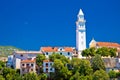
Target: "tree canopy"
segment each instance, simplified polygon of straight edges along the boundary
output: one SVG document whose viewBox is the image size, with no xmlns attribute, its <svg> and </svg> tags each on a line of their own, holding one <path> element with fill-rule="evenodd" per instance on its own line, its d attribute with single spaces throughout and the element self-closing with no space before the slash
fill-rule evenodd
<svg viewBox="0 0 120 80">
<path fill-rule="evenodd" d="M 82 56 L 88 57 L 92 57 L 96 55 L 97 54 L 98 54 L 104 57 L 108 57 L 108 56 L 112 57 L 116 57 L 117 48 L 116 50 L 116 48 L 111 48 L 103 47 L 95 49 L 94 47 L 90 48 L 89 48 L 82 51 Z"/>
<path fill-rule="evenodd" d="M 109 80 L 109 75 L 103 70 L 96 70 L 98 71 L 94 72 L 93 76 L 93 80 Z"/>
<path fill-rule="evenodd" d="M 38 66 L 42 66 L 43 62 L 44 59 L 45 61 L 45 55 L 42 54 L 38 54 L 36 58 L 36 63 Z"/>
<path fill-rule="evenodd" d="M 96 54 L 92 59 L 91 61 L 91 65 L 94 71 L 102 69 L 105 70 L 105 65 L 100 55 Z"/>
</svg>

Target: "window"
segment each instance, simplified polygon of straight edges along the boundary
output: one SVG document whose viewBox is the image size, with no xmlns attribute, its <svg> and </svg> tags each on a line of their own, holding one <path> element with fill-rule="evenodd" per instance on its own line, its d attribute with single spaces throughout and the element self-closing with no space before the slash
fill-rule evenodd
<svg viewBox="0 0 120 80">
<path fill-rule="evenodd" d="M 83 27 L 84 25 L 85 24 L 81 22 L 79 23 L 80 27 Z"/>
<path fill-rule="evenodd" d="M 33 71 L 33 69 L 30 70 Z"/>
<path fill-rule="evenodd" d="M 52 63 L 49 64 L 52 66 Z"/>
<path fill-rule="evenodd" d="M 29 66 L 29 64 L 26 64 L 26 66 Z"/>
<path fill-rule="evenodd" d="M 78 52 L 75 53 L 78 54 Z"/>
<path fill-rule="evenodd" d="M 83 15 L 79 15 L 80 18 L 84 18 L 84 16 Z"/>
<path fill-rule="evenodd" d="M 48 63 L 46 63 L 46 67 L 48 67 Z"/>
<path fill-rule="evenodd" d="M 46 55 L 48 55 L 48 52 L 46 52 Z"/>
<path fill-rule="evenodd" d="M 51 48 L 54 49 L 54 47 Z"/>
<path fill-rule="evenodd" d="M 33 67 L 33 64 L 30 65 Z"/>
<path fill-rule="evenodd" d="M 70 52 L 68 52 L 68 55 L 70 55 Z"/>
<path fill-rule="evenodd" d="M 24 64 L 21 65 L 24 66 Z"/>
<path fill-rule="evenodd" d="M 60 48 L 60 51 L 62 51 L 62 48 Z"/>
<path fill-rule="evenodd" d="M 46 68 L 46 72 L 48 72 L 48 68 Z"/>
<path fill-rule="evenodd" d="M 50 71 L 52 71 L 52 68 L 50 68 Z"/>
<path fill-rule="evenodd" d="M 23 54 L 19 55 L 22 57 L 23 57 Z"/>
<path fill-rule="evenodd" d="M 62 55 L 62 53 L 59 54 Z"/>
</svg>

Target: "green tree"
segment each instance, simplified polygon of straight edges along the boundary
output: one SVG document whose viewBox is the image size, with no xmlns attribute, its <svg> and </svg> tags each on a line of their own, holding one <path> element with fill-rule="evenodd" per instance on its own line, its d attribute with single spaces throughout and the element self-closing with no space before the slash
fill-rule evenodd
<svg viewBox="0 0 120 80">
<path fill-rule="evenodd" d="M 0 60 L 0 65 L 1 67 L 5 67 L 5 62 L 1 61 Z"/>
<path fill-rule="evenodd" d="M 5 66 L 5 62 L 1 61 L 0 62 L 0 70 L 2 70 Z"/>
<path fill-rule="evenodd" d="M 111 57 L 116 57 L 116 55 L 117 49 L 115 48 L 109 48 L 109 52 Z"/>
<path fill-rule="evenodd" d="M 71 76 L 70 80 L 92 80 L 92 76 L 93 70 L 92 68 L 89 60 L 83 60 L 85 59 L 82 60 L 78 58 L 74 58 L 71 60 L 71 64 L 73 67 L 73 71 L 72 69 L 73 75 L 74 76 Z"/>
<path fill-rule="evenodd" d="M 98 48 L 96 52 L 96 54 L 98 54 L 102 56 L 106 56 L 106 57 L 110 55 L 109 50 L 107 47 L 101 47 L 103 48 Z"/>
<path fill-rule="evenodd" d="M 109 75 L 103 70 L 96 70 L 98 71 L 94 72 L 93 76 L 93 80 L 109 80 Z"/>
<path fill-rule="evenodd" d="M 43 60 L 45 60 L 45 55 L 41 54 L 38 54 L 36 58 L 36 64 L 38 65 L 38 69 L 37 73 L 39 74 L 41 72 L 43 71 L 39 71 L 43 69 L 42 68 Z"/>
<path fill-rule="evenodd" d="M 3 76 L 5 79 L 6 80 L 12 80 L 15 74 L 16 74 L 16 70 L 9 68 L 4 68 L 2 72 Z"/>
<path fill-rule="evenodd" d="M 74 58 L 72 59 L 70 64 L 71 64 L 73 68 L 72 73 L 73 71 L 73 74 L 77 72 L 75 71 L 78 71 L 80 67 L 81 59 L 77 58 Z"/>
<path fill-rule="evenodd" d="M 18 73 L 17 73 L 13 76 L 12 80 L 23 80 L 23 77 Z"/>
<path fill-rule="evenodd" d="M 93 46 L 92 48 L 89 48 L 90 54 L 89 52 L 90 56 L 95 56 L 96 52 L 96 50 Z"/>
<path fill-rule="evenodd" d="M 5 80 L 5 79 L 1 74 L 0 76 L 0 80 Z"/>
<path fill-rule="evenodd" d="M 105 66 L 103 60 L 102 60 L 100 55 L 96 54 L 92 59 L 91 65 L 94 71 L 102 69 L 105 70 Z"/>
<path fill-rule="evenodd" d="M 83 55 L 81 56 L 89 57 L 90 53 L 90 50 L 88 49 L 84 49 L 86 50 L 83 50 L 81 54 Z"/>
<path fill-rule="evenodd" d="M 10 75 L 12 74 L 7 74 L 6 76 L 6 80 L 13 80 L 13 76 Z"/>
<path fill-rule="evenodd" d="M 109 77 L 112 79 L 116 78 L 117 76 L 116 72 L 112 70 L 108 72 Z"/>
<path fill-rule="evenodd" d="M 57 53 L 53 52 L 51 56 L 50 54 L 49 57 L 50 61 L 53 61 L 53 63 L 56 58 L 56 55 L 61 56 Z"/>
<path fill-rule="evenodd" d="M 64 65 L 61 60 L 57 59 L 55 59 L 54 62 L 53 66 L 55 69 L 56 70 L 61 70 L 64 66 Z"/>
<path fill-rule="evenodd" d="M 47 80 L 47 75 L 44 73 L 43 73 L 39 75 L 39 80 Z"/>
<path fill-rule="evenodd" d="M 49 59 L 54 62 L 55 59 L 59 59 L 64 63 L 62 64 L 70 63 L 70 60 L 68 59 L 63 55 L 61 55 L 57 53 L 53 52 L 53 54 L 49 56 Z"/>
<path fill-rule="evenodd" d="M 77 70 L 76 73 L 72 76 L 71 76 L 70 80 L 82 80 L 80 78 L 80 74 Z"/>
<path fill-rule="evenodd" d="M 59 72 L 61 77 L 65 80 L 69 80 L 69 79 L 72 74 L 72 72 L 68 70 L 68 68 L 67 67 L 63 67 L 60 71 L 61 72 Z"/>
<path fill-rule="evenodd" d="M 80 76 L 80 80 L 93 80 L 92 77 L 93 76 L 88 75 L 90 76 L 86 75 L 88 76 L 82 76 L 84 75 Z"/>
<path fill-rule="evenodd" d="M 72 72 L 68 70 L 67 66 L 65 66 L 67 65 L 63 63 L 62 60 L 58 59 L 55 59 L 54 62 L 53 66 L 55 69 L 55 73 L 51 74 L 53 80 L 69 80 L 69 79 L 72 74 Z"/>
<path fill-rule="evenodd" d="M 38 75 L 35 73 L 26 73 L 23 78 L 23 80 L 39 80 Z"/>
<path fill-rule="evenodd" d="M 44 59 L 45 61 L 45 55 L 42 54 L 38 54 L 36 58 L 36 63 L 38 66 L 42 66 L 43 62 Z"/>
<path fill-rule="evenodd" d="M 86 60 L 81 60 L 80 65 L 79 71 L 80 75 L 86 76 L 87 75 L 92 75 L 93 71 L 92 67 L 91 66 L 90 61 Z"/>
<path fill-rule="evenodd" d="M 93 46 L 92 48 L 89 48 L 82 51 L 82 56 L 88 57 L 92 56 L 91 57 L 95 55 L 96 54 L 96 50 Z"/>
<path fill-rule="evenodd" d="M 60 80 L 61 76 L 59 75 L 61 75 L 60 70 L 63 70 L 61 69 L 65 66 L 64 65 L 60 59 L 55 59 L 54 62 L 53 66 L 55 69 L 55 73 L 54 73 L 51 75 L 53 80 Z"/>
</svg>

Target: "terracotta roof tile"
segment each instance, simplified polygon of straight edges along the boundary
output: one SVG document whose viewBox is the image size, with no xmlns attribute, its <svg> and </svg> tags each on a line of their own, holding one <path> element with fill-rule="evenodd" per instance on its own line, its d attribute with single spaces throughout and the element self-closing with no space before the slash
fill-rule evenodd
<svg viewBox="0 0 120 80">
<path fill-rule="evenodd" d="M 106 42 L 97 42 L 97 46 L 108 47 L 120 47 L 120 44 L 116 43 Z"/>
<path fill-rule="evenodd" d="M 34 60 L 22 60 L 21 63 L 34 63 L 36 61 Z"/>
<path fill-rule="evenodd" d="M 64 51 L 71 52 L 73 51 L 73 48 L 69 47 L 65 47 L 64 50 Z"/>
<path fill-rule="evenodd" d="M 42 46 L 41 51 L 48 52 L 57 52 L 58 50 L 58 48 L 56 47 L 43 47 Z"/>
</svg>

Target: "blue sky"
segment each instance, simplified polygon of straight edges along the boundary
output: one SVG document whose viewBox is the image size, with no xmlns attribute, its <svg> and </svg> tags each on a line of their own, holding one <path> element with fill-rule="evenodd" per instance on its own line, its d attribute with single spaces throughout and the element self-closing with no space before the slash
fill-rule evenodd
<svg viewBox="0 0 120 80">
<path fill-rule="evenodd" d="M 76 33 L 75 32 L 76 27 L 75 23 L 77 19 L 77 15 L 79 11 L 80 7 L 82 9 L 85 15 L 86 22 L 87 36 L 87 46 L 91 39 L 94 37 L 96 41 L 100 41 L 115 42 L 120 43 L 120 35 L 119 37 L 120 31 L 120 0 L 0 0 L 0 45 L 10 45 L 27 50 L 38 50 L 42 46 L 75 46 Z"/>
</svg>

